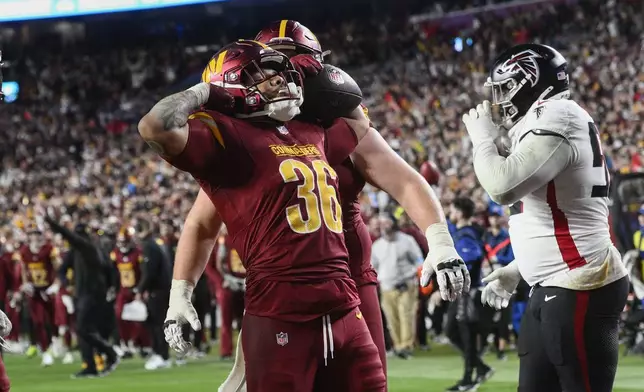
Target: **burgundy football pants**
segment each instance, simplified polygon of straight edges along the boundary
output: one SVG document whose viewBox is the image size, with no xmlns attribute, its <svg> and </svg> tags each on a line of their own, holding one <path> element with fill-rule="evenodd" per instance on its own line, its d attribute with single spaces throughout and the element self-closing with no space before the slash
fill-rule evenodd
<svg viewBox="0 0 644 392">
<path fill-rule="evenodd" d="M 295 323 L 245 314 L 243 322 L 242 344 L 246 363 L 247 392 L 385 392 L 386 382 L 378 349 L 374 343 L 362 313 L 357 307 L 349 311 L 329 315 L 307 322 Z"/>
</svg>

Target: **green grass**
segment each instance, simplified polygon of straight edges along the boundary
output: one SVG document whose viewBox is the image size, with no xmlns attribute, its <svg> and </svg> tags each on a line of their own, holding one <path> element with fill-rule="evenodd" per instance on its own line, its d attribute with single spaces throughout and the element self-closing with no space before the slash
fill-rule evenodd
<svg viewBox="0 0 644 392">
<path fill-rule="evenodd" d="M 136 359 L 124 361 L 115 373 L 105 378 L 86 380 L 70 380 L 69 375 L 78 370 L 78 365 L 64 365 L 58 364 L 49 368 L 40 368 L 38 358 L 30 359 L 20 356 L 6 355 L 5 359 L 7 370 L 12 380 L 12 392 L 176 392 L 182 390 L 193 392 L 215 392 L 220 383 L 226 376 L 232 364 L 228 362 L 222 362 L 213 357 L 191 362 L 184 366 L 161 371 L 149 372 L 143 369 L 143 361 Z M 461 375 L 462 361 L 451 348 L 437 346 L 433 351 L 426 353 L 418 353 L 412 360 L 406 361 L 395 359 L 389 359 L 389 390 L 393 392 L 405 392 L 418 391 L 427 392 L 442 391 L 449 386 Z M 487 360 L 497 371 L 493 378 L 480 388 L 480 392 L 515 392 L 518 367 L 518 360 L 513 356 L 506 362 L 497 361 L 494 357 L 488 355 Z M 621 358 L 614 392 L 644 391 L 644 358 L 640 357 Z"/>
</svg>

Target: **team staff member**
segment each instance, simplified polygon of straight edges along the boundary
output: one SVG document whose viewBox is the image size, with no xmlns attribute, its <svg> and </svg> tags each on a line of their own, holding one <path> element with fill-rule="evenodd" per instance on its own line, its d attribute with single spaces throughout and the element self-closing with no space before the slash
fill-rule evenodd
<svg viewBox="0 0 644 392">
<path fill-rule="evenodd" d="M 448 321 L 447 334 L 452 343 L 461 350 L 464 360 L 464 374 L 461 380 L 446 391 L 472 391 L 477 389 L 479 384 L 491 377 L 493 370 L 482 361 L 481 354 L 481 346 L 479 339 L 483 330 L 482 326 L 487 323 L 489 308 L 484 310 L 480 300 L 481 268 L 485 256 L 483 246 L 483 229 L 471 223 L 475 210 L 475 205 L 472 200 L 465 198 L 456 198 L 452 204 L 450 217 L 455 226 L 452 234 L 457 252 L 467 266 L 472 280 L 470 293 L 464 293 L 463 297 L 451 304 L 448 310 Z M 474 379 L 474 371 L 476 371 L 476 376 Z"/>
<path fill-rule="evenodd" d="M 95 377 L 99 375 L 94 358 L 95 351 L 106 356 L 107 360 L 102 375 L 108 374 L 116 368 L 119 362 L 119 357 L 112 347 L 104 338 L 106 325 L 110 325 L 109 320 L 113 311 L 106 299 L 109 283 L 109 279 L 106 272 L 110 267 L 100 246 L 90 238 L 86 222 L 88 216 L 86 212 L 80 212 L 79 217 L 79 222 L 72 231 L 56 222 L 50 215 L 46 213 L 42 206 L 38 206 L 35 211 L 49 225 L 55 233 L 59 233 L 70 245 L 73 259 L 76 295 L 77 331 L 82 359 L 86 366 L 83 370 L 77 373 L 72 377 L 79 378 Z"/>
<path fill-rule="evenodd" d="M 503 207 L 494 203 L 489 209 L 488 219 L 489 227 L 485 235 L 485 250 L 488 261 L 492 269 L 504 267 L 514 260 L 514 255 L 510 241 L 509 233 L 501 225 L 503 218 Z M 511 321 L 512 313 L 512 305 L 500 310 L 499 309 L 500 317 L 496 325 L 491 327 L 495 330 L 495 338 L 497 346 L 497 357 L 502 360 L 506 360 L 505 347 L 509 339 L 509 325 Z"/>
<path fill-rule="evenodd" d="M 141 299 L 145 292 L 147 297 L 148 316 L 147 323 L 152 339 L 152 346 L 154 354 L 145 364 L 145 369 L 154 370 L 170 366 L 168 345 L 165 340 L 163 332 L 163 323 L 167 310 L 171 280 L 172 261 L 166 248 L 164 241 L 154 236 L 150 226 L 144 223 L 143 230 L 138 230 L 141 234 L 141 242 L 143 250 L 143 261 L 140 265 L 141 271 L 141 278 L 139 283 L 133 290 L 137 299 Z"/>
</svg>

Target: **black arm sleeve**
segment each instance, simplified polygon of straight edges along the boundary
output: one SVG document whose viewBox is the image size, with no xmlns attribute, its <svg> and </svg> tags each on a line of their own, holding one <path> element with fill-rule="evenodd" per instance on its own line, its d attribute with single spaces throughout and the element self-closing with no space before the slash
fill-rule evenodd
<svg viewBox="0 0 644 392">
<path fill-rule="evenodd" d="M 68 241 L 72 247 L 85 251 L 88 249 L 94 249 L 92 242 L 88 239 L 78 234 L 73 232 L 55 221 L 46 215 L 45 220 L 51 227 L 53 231 L 57 233 L 62 235 L 64 239 Z"/>
<path fill-rule="evenodd" d="M 67 272 L 71 267 L 73 270 L 73 265 L 74 257 L 73 250 L 68 252 L 67 252 L 60 267 L 58 271 L 58 276 L 62 286 L 67 286 L 69 283 L 67 277 Z"/>
<path fill-rule="evenodd" d="M 159 265 L 161 258 L 160 250 L 156 244 L 146 243 L 143 249 L 143 261 L 140 266 L 141 272 L 141 279 L 136 289 L 139 294 L 150 289 L 152 279 L 152 275 L 154 272 L 159 270 Z"/>
</svg>

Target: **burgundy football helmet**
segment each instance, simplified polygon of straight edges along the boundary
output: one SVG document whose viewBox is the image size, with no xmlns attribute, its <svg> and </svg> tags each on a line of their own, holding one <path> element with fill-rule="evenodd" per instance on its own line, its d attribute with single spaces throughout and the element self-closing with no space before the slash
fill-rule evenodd
<svg viewBox="0 0 644 392">
<path fill-rule="evenodd" d="M 260 42 L 249 40 L 239 40 L 224 47 L 212 57 L 202 74 L 202 82 L 211 83 L 225 89 L 235 97 L 235 116 L 241 118 L 254 118 L 266 116 L 279 121 L 288 121 L 299 114 L 299 106 L 303 103 L 302 84 L 302 79 L 300 75 L 293 67 L 287 56 Z M 259 85 L 276 77 L 280 76 L 279 83 L 283 86 L 277 96 L 270 97 L 259 89 Z"/>
<path fill-rule="evenodd" d="M 320 44 L 316 36 L 307 27 L 296 21 L 292 20 L 283 20 L 273 22 L 266 28 L 258 33 L 255 40 L 269 46 L 290 56 L 294 54 L 312 54 L 318 61 L 322 62 L 323 58 L 327 53 L 323 52 Z"/>
</svg>

